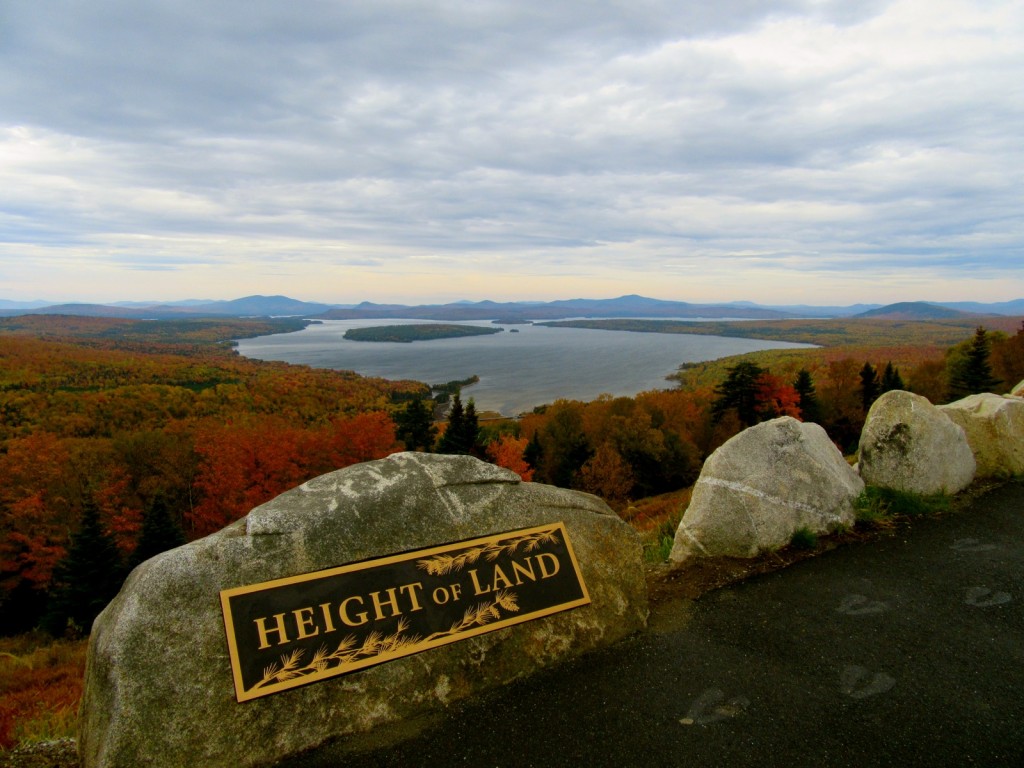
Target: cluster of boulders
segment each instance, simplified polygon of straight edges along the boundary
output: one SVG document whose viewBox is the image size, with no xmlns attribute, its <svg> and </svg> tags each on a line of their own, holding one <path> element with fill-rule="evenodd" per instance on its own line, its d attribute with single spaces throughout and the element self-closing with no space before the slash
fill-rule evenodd
<svg viewBox="0 0 1024 768">
<path fill-rule="evenodd" d="M 923 397 L 904 391 L 891 391 L 881 396 L 870 408 L 859 442 L 859 463 L 850 466 L 819 425 L 783 417 L 748 428 L 725 443 L 707 459 L 675 537 L 670 559 L 678 564 L 702 556 L 750 557 L 785 546 L 799 530 L 820 534 L 850 527 L 855 521 L 855 502 L 867 485 L 923 495 L 956 494 L 978 479 L 1024 475 L 1024 385 L 1022 381 L 1009 395 L 979 394 L 937 407 Z"/>
</svg>

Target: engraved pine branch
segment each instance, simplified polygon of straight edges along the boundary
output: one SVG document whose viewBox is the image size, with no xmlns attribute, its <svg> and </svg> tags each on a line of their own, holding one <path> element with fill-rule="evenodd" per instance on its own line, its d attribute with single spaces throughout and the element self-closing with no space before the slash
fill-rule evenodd
<svg viewBox="0 0 1024 768">
<path fill-rule="evenodd" d="M 308 664 L 300 666 L 301 659 L 304 654 L 303 649 L 297 649 L 289 654 L 282 654 L 279 665 L 276 661 L 264 669 L 264 677 L 252 688 L 258 688 L 275 683 L 279 683 L 298 677 L 317 674 L 367 658 L 402 650 L 422 642 L 418 635 L 403 635 L 409 628 L 409 622 L 403 617 L 399 621 L 395 632 L 389 635 L 376 631 L 369 633 L 360 644 L 353 635 L 346 636 L 333 652 L 328 652 L 327 646 L 322 646 L 316 651 Z"/>
<path fill-rule="evenodd" d="M 522 546 L 525 553 L 536 550 L 542 543 L 555 544 L 559 543 L 557 529 L 553 528 L 466 549 L 456 555 L 440 554 L 418 561 L 417 565 L 431 575 L 438 576 L 450 574 L 458 571 L 467 565 L 475 563 L 483 556 L 490 561 L 496 560 L 503 553 L 513 554 Z"/>
<path fill-rule="evenodd" d="M 431 642 L 435 640 L 459 634 L 477 626 L 483 626 L 501 618 L 501 609 L 511 613 L 518 612 L 519 608 L 516 595 L 508 590 L 502 590 L 496 594 L 494 600 L 480 603 L 473 607 L 467 609 L 462 619 L 453 623 L 449 630 L 436 632 L 427 637 L 424 642 Z"/>
</svg>

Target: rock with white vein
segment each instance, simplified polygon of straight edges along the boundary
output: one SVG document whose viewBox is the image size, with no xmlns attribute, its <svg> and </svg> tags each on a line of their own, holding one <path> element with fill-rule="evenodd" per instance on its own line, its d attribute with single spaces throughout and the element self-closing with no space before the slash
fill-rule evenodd
<svg viewBox="0 0 1024 768">
<path fill-rule="evenodd" d="M 805 529 L 821 534 L 855 522 L 854 502 L 865 486 L 819 425 L 784 416 L 749 428 L 727 441 L 707 459 L 694 489 L 692 499 L 676 533 L 670 560 L 679 563 L 704 556 L 728 556 L 748 558 L 787 545 L 796 531 Z"/>
</svg>

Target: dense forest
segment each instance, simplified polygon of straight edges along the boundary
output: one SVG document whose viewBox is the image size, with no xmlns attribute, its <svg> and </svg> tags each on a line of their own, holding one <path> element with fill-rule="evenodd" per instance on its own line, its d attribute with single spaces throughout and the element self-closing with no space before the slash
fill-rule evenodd
<svg viewBox="0 0 1024 768">
<path fill-rule="evenodd" d="M 345 332 L 344 338 L 352 341 L 407 343 L 443 339 L 495 334 L 501 332 L 503 328 L 429 323 L 431 324 L 417 324 L 378 326 L 362 328 L 351 328 Z"/>
<path fill-rule="evenodd" d="M 953 345 L 922 341 L 926 331 L 912 327 L 908 338 L 894 332 L 887 346 L 862 344 L 756 353 L 685 367 L 671 388 L 630 397 L 603 397 L 591 402 L 557 401 L 516 419 L 479 421 L 473 400 L 462 401 L 459 381 L 439 386 L 365 378 L 352 373 L 241 359 L 228 340 L 301 328 L 302 321 L 200 320 L 166 322 L 34 316 L 0 321 L 0 552 L 0 621 L 6 634 L 42 624 L 55 634 L 81 634 L 123 579 L 127 569 L 152 554 L 219 529 L 261 503 L 315 475 L 404 449 L 472 454 L 514 470 L 524 478 L 599 494 L 628 520 L 637 500 L 692 486 L 708 453 L 745 426 L 783 414 L 821 423 L 844 452 L 852 451 L 870 403 L 888 389 L 910 389 L 938 402 L 1024 380 L 1024 328 L 1014 333 L 960 327 Z M 443 422 L 434 420 L 440 400 L 450 400 Z"/>
<path fill-rule="evenodd" d="M 100 531 L 114 542 L 119 561 L 130 563 L 151 517 L 167 516 L 170 530 L 189 540 L 217 530 L 259 504 L 317 474 L 399 450 L 391 414 L 403 399 L 428 393 L 419 382 L 392 382 L 341 372 L 246 360 L 234 353 L 229 339 L 303 327 L 293 321 L 206 321 L 152 322 L 64 317 L 23 317 L 0 321 L 0 503 L 0 623 L 6 632 L 23 630 L 46 618 L 46 598 L 59 590 L 59 566 L 69 555 L 74 538 L 94 510 Z M 62 632 L 69 616 L 52 616 L 47 626 Z"/>
</svg>

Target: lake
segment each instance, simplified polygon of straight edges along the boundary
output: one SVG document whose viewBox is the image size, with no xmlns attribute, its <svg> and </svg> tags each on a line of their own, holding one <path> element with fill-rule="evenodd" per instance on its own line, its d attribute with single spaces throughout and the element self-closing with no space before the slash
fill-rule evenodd
<svg viewBox="0 0 1024 768">
<path fill-rule="evenodd" d="M 298 332 L 238 340 L 236 349 L 245 357 L 351 371 L 367 376 L 416 380 L 434 384 L 480 376 L 480 382 L 463 390 L 463 400 L 474 398 L 478 411 L 496 411 L 510 417 L 561 398 L 589 401 L 601 395 L 632 396 L 643 391 L 673 387 L 666 379 L 683 363 L 704 361 L 763 349 L 806 348 L 813 345 L 699 335 L 662 334 L 503 324 L 504 331 L 493 335 L 401 343 L 349 341 L 342 337 L 349 328 L 431 322 L 422 320 L 363 320 L 325 321 Z M 486 326 L 490 323 L 474 321 L 457 324 Z"/>
</svg>

